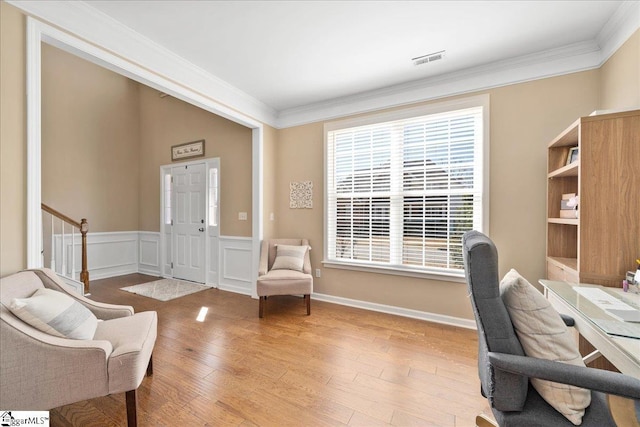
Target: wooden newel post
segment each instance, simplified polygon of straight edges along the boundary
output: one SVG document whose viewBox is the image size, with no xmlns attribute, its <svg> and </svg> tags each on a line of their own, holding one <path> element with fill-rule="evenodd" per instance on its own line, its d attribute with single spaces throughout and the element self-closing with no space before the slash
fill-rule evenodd
<svg viewBox="0 0 640 427">
<path fill-rule="evenodd" d="M 87 267 L 87 239 L 88 225 L 87 220 L 83 218 L 80 225 L 80 230 L 82 238 L 82 269 L 80 275 L 80 281 L 84 283 L 84 294 L 89 293 L 89 273 Z"/>
</svg>

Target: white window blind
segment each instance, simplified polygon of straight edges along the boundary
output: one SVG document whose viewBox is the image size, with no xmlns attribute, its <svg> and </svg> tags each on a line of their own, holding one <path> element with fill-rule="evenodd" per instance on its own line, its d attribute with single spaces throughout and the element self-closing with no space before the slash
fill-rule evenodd
<svg viewBox="0 0 640 427">
<path fill-rule="evenodd" d="M 465 231 L 472 229 L 482 230 L 483 196 L 483 107 L 477 107 L 448 112 L 327 131 L 326 174 L 327 207 L 327 261 L 459 275 L 463 272 L 461 237 Z"/>
</svg>

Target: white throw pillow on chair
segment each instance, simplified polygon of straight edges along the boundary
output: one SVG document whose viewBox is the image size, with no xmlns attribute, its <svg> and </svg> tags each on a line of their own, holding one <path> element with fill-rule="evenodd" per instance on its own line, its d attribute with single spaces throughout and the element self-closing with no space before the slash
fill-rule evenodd
<svg viewBox="0 0 640 427">
<path fill-rule="evenodd" d="M 505 276 L 500 284 L 500 290 L 501 296 L 510 316 L 515 330 L 524 351 L 527 356 L 561 362 L 584 367 L 585 365 L 579 352 L 575 341 L 561 317 L 545 297 L 513 268 Z M 591 402 L 591 394 L 589 390 L 569 385 L 534 378 L 530 378 L 531 383 L 545 401 L 557 410 L 575 425 L 580 425 L 586 409 Z"/>
<path fill-rule="evenodd" d="M 302 272 L 306 253 L 308 249 L 308 246 L 302 246 L 278 244 L 276 247 L 276 256 L 271 270 L 293 270 Z"/>
<path fill-rule="evenodd" d="M 61 292 L 46 288 L 39 288 L 30 298 L 14 298 L 9 306 L 10 311 L 26 323 L 48 334 L 60 337 L 87 340 L 92 339 L 96 331 L 98 320 L 92 312 L 73 298 Z"/>
</svg>

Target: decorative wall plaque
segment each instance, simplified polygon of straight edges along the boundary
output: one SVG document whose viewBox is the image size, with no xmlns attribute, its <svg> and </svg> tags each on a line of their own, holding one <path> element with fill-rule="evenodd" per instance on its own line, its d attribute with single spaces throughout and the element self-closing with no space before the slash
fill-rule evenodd
<svg viewBox="0 0 640 427">
<path fill-rule="evenodd" d="M 172 146 L 171 151 L 171 160 L 173 161 L 180 160 L 188 158 L 205 156 L 204 145 L 205 139 L 177 145 Z"/>
<path fill-rule="evenodd" d="M 313 185 L 312 181 L 302 181 L 300 182 L 290 182 L 290 208 L 295 209 L 309 208 L 310 209 L 313 207 L 312 202 L 312 193 Z"/>
</svg>

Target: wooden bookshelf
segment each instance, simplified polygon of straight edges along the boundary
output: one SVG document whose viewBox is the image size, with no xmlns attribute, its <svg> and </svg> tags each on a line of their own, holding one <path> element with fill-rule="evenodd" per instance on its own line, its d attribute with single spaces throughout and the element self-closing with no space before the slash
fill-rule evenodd
<svg viewBox="0 0 640 427">
<path fill-rule="evenodd" d="M 551 279 L 611 286 L 620 286 L 626 271 L 635 267 L 635 260 L 640 254 L 640 110 L 584 117 L 575 121 L 548 145 L 547 202 L 547 277 Z M 560 203 L 563 194 L 574 193 L 579 196 L 579 218 L 559 218 Z M 567 158 L 572 147 L 579 147 L 578 160 L 567 165 Z"/>
</svg>

